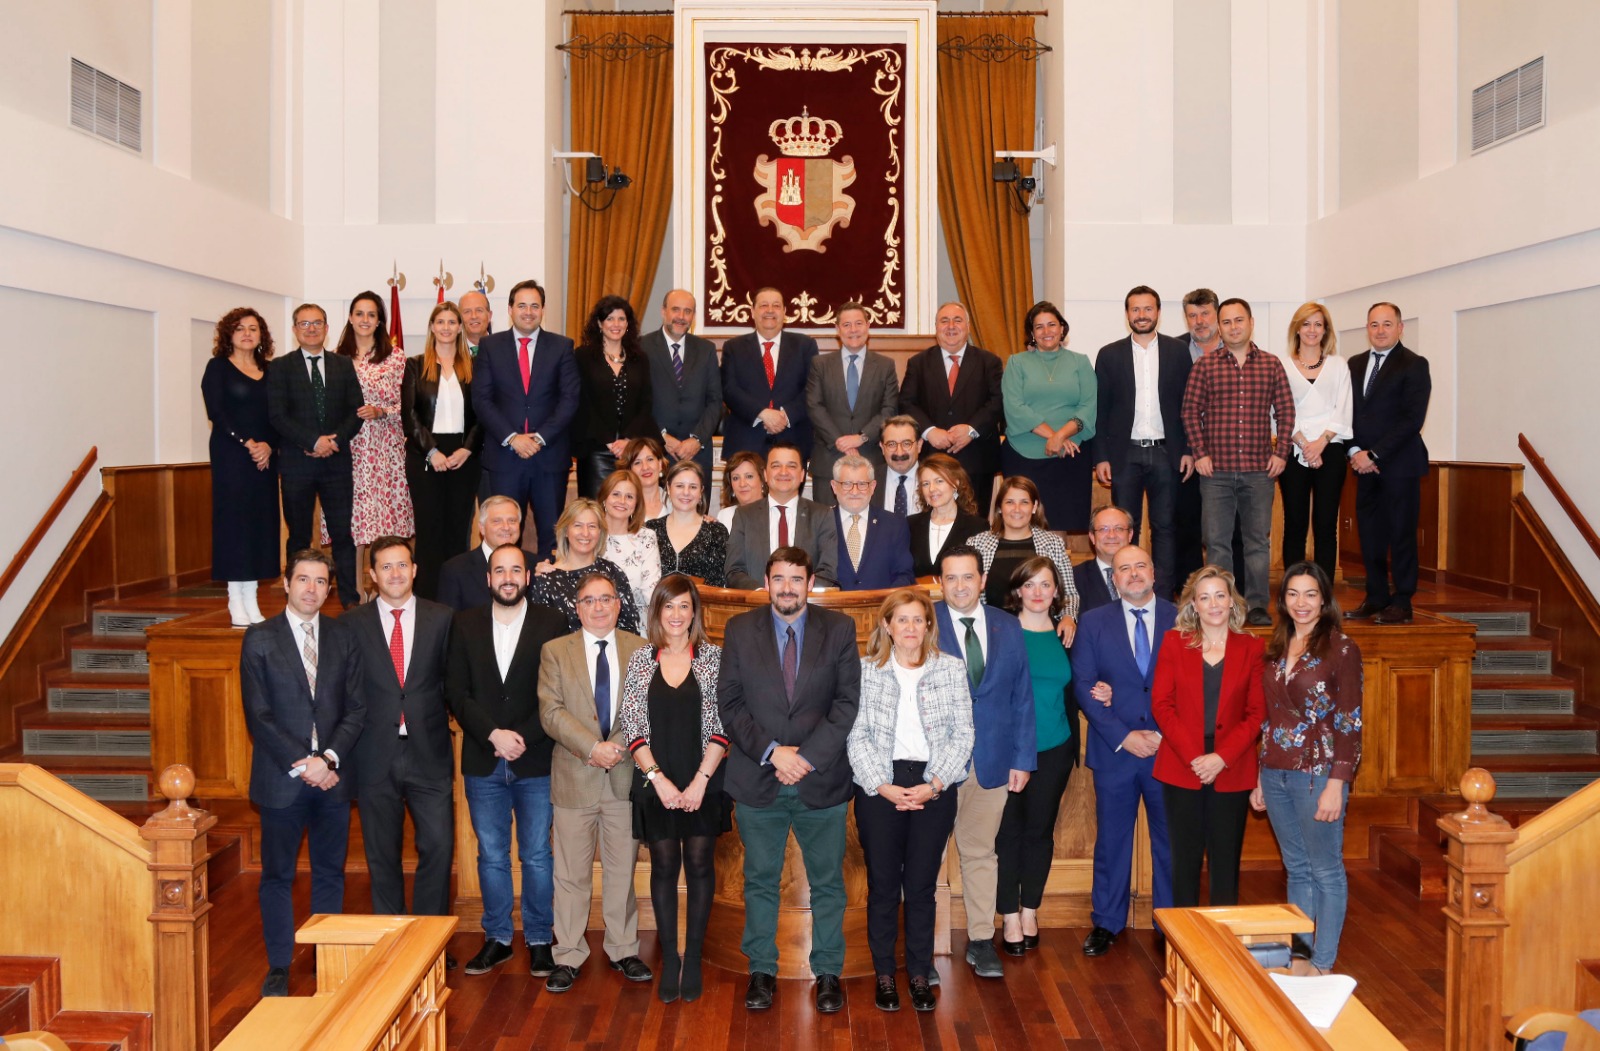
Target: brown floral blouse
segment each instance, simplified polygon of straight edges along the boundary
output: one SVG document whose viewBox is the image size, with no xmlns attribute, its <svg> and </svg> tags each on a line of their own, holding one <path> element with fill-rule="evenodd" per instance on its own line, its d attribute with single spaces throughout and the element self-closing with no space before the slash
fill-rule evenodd
<svg viewBox="0 0 1600 1051">
<path fill-rule="evenodd" d="M 1321 658 L 1304 653 L 1291 669 L 1285 657 L 1267 661 L 1264 674 L 1264 690 L 1267 710 L 1262 732 L 1261 761 L 1264 767 L 1302 772 L 1352 782 L 1362 755 L 1363 670 L 1359 649 L 1348 636 L 1335 632 Z"/>
</svg>

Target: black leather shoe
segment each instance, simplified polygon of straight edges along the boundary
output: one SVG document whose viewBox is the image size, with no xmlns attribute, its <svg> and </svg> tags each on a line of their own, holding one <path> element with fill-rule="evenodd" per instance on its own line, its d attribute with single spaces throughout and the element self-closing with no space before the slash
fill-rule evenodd
<svg viewBox="0 0 1600 1051">
<path fill-rule="evenodd" d="M 548 943 L 528 944 L 530 963 L 530 974 L 535 977 L 547 977 L 552 974 L 555 969 L 552 946 Z"/>
<path fill-rule="evenodd" d="M 888 1012 L 894 1012 L 899 1010 L 901 1005 L 895 977 L 891 975 L 878 975 L 876 979 L 875 1004 L 878 1009 Z"/>
<path fill-rule="evenodd" d="M 1000 978 L 1004 976 L 1003 968 L 991 941 L 978 940 L 969 942 L 965 955 L 966 962 L 972 966 L 975 974 L 983 978 Z"/>
<path fill-rule="evenodd" d="M 1272 623 L 1271 615 L 1266 609 L 1257 607 L 1249 610 L 1246 616 L 1246 624 L 1250 626 L 1263 627 L 1270 627 Z"/>
<path fill-rule="evenodd" d="M 579 973 L 578 968 L 565 965 L 558 965 L 546 981 L 546 991 L 557 994 L 569 991 L 572 987 Z"/>
<path fill-rule="evenodd" d="M 511 958 L 513 954 L 511 945 L 486 938 L 482 949 L 465 965 L 465 974 L 470 975 L 480 975 L 491 971 Z"/>
<path fill-rule="evenodd" d="M 621 972 L 626 979 L 633 982 L 647 982 L 653 978 L 653 974 L 649 967 L 637 956 L 630 956 L 622 959 L 610 961 L 609 965 L 613 970 Z"/>
<path fill-rule="evenodd" d="M 288 993 L 288 967 L 275 967 L 270 968 L 261 988 L 261 997 L 286 997 Z"/>
<path fill-rule="evenodd" d="M 1383 625 L 1396 625 L 1409 624 L 1413 622 L 1413 612 L 1411 608 L 1401 606 L 1397 604 L 1391 604 L 1373 617 L 1373 623 Z"/>
<path fill-rule="evenodd" d="M 936 1006 L 936 999 L 928 982 L 925 978 L 913 977 L 909 981 L 909 986 L 911 1002 L 914 1009 L 919 1012 L 926 1012 L 933 1011 Z"/>
<path fill-rule="evenodd" d="M 1116 940 L 1117 934 L 1097 925 L 1090 932 L 1083 945 L 1083 951 L 1086 956 L 1093 957 L 1104 955 Z"/>
<path fill-rule="evenodd" d="M 744 1003 L 748 1010 L 765 1010 L 772 1006 L 776 985 L 776 976 L 755 971 L 750 976 Z"/>
<path fill-rule="evenodd" d="M 1037 933 L 1032 935 L 1024 934 L 1023 941 L 1024 950 L 1031 950 L 1039 948 L 1040 944 L 1040 935 Z"/>
<path fill-rule="evenodd" d="M 1025 955 L 1025 941 L 1014 941 L 1006 940 L 1002 933 L 1001 940 L 1001 949 L 1008 955 L 1015 957 L 1021 957 Z"/>
<path fill-rule="evenodd" d="M 445 959 L 447 971 L 455 971 L 458 967 L 458 961 L 452 954 L 446 953 Z"/>
<path fill-rule="evenodd" d="M 1373 618 L 1384 609 L 1385 605 L 1366 600 L 1353 609 L 1345 612 L 1344 617 L 1348 619 L 1360 620 Z"/>
<path fill-rule="evenodd" d="M 845 1004 L 839 977 L 831 974 L 822 974 L 817 977 L 814 991 L 815 1007 L 818 1012 L 826 1014 L 839 1012 Z"/>
</svg>

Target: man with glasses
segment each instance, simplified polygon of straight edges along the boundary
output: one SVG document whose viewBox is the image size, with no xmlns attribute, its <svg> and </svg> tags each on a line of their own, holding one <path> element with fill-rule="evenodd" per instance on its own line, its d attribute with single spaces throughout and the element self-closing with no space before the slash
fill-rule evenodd
<svg viewBox="0 0 1600 1051">
<path fill-rule="evenodd" d="M 834 524 L 838 539 L 837 577 L 840 589 L 846 591 L 882 589 L 909 586 L 915 581 L 910 545 L 909 527 L 905 517 L 873 506 L 873 495 L 877 486 L 872 465 L 866 458 L 853 454 L 834 461 L 832 486 L 836 505 L 833 510 Z"/>
<path fill-rule="evenodd" d="M 906 516 L 920 512 L 922 508 L 916 474 L 924 441 L 919 437 L 916 421 L 909 415 L 902 414 L 889 419 L 883 426 L 880 443 L 884 464 L 877 472 L 878 503 L 885 509 Z"/>
<path fill-rule="evenodd" d="M 325 352 L 327 315 L 320 306 L 308 303 L 295 308 L 292 326 L 298 349 L 271 362 L 267 370 L 269 419 L 279 437 L 278 446 L 283 512 L 287 530 L 287 554 L 311 547 L 315 508 L 319 497 L 332 546 L 336 575 L 335 592 L 341 605 L 351 609 L 360 602 L 352 533 L 353 476 L 349 442 L 363 425 L 358 413 L 364 401 L 352 359 Z"/>
<path fill-rule="evenodd" d="M 1117 551 L 1132 541 L 1132 515 L 1121 507 L 1110 505 L 1102 508 L 1092 516 L 1090 524 L 1090 539 L 1095 557 L 1073 567 L 1073 579 L 1079 598 L 1080 618 L 1090 610 L 1117 600 L 1118 596 L 1112 569 L 1113 559 Z"/>
</svg>

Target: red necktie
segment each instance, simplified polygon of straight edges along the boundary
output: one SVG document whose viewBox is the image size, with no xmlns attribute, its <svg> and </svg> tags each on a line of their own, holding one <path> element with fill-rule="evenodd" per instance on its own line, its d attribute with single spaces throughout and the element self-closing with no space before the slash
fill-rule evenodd
<svg viewBox="0 0 1600 1051">
<path fill-rule="evenodd" d="M 530 386 L 531 366 L 529 347 L 532 337 L 519 337 L 519 364 L 524 391 L 526 395 Z"/>
<path fill-rule="evenodd" d="M 405 680 L 405 665 L 404 640 L 401 620 L 404 609 L 390 610 L 395 620 L 389 643 L 390 653 L 398 683 L 403 689 Z M 399 731 L 401 736 L 406 736 L 405 719 L 403 711 L 400 718 Z"/>
<path fill-rule="evenodd" d="M 779 514 L 778 533 L 778 547 L 786 547 L 790 545 L 789 536 L 789 529 L 786 517 L 786 508 L 782 505 L 778 505 L 777 509 Z"/>
<path fill-rule="evenodd" d="M 960 359 L 955 355 L 949 355 L 950 369 L 948 375 L 948 381 L 949 393 L 953 396 L 956 387 L 960 365 Z"/>
<path fill-rule="evenodd" d="M 775 384 L 775 363 L 771 351 L 774 344 L 770 341 L 763 341 L 763 361 L 766 379 L 770 392 Z M 775 407 L 774 403 L 769 399 L 769 408 Z"/>
</svg>

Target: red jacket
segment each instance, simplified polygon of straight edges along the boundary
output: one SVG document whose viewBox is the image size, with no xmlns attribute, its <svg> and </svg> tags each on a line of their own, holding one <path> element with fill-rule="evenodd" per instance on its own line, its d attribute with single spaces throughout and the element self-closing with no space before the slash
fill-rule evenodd
<svg viewBox="0 0 1600 1051">
<path fill-rule="evenodd" d="M 1154 764 L 1154 777 L 1165 783 L 1194 790 L 1202 787 L 1189 764 L 1205 753 L 1203 651 L 1191 645 L 1179 630 L 1169 631 L 1158 654 L 1151 700 L 1152 712 L 1163 736 Z M 1229 632 L 1215 731 L 1215 751 L 1228 764 L 1213 782 L 1217 791 L 1247 791 L 1256 788 L 1258 773 L 1257 743 L 1265 715 L 1263 686 L 1264 644 L 1259 638 L 1245 633 Z"/>
</svg>

